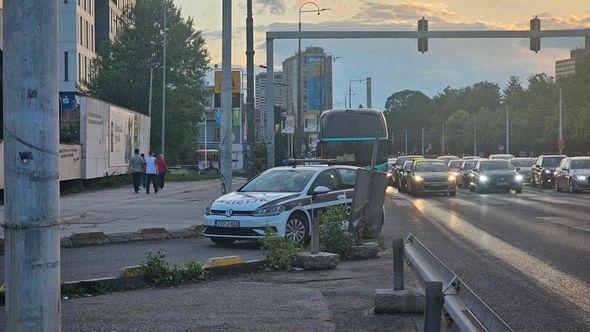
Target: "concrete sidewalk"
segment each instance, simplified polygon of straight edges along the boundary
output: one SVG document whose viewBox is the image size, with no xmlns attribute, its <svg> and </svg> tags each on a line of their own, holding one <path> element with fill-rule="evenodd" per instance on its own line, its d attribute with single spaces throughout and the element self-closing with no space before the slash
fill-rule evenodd
<svg viewBox="0 0 590 332">
<path fill-rule="evenodd" d="M 97 232 L 102 232 L 106 234 L 135 232 L 145 228 L 164 228 L 170 232 L 189 228 L 202 223 L 202 218 L 206 206 L 220 195 L 220 180 L 202 180 L 189 182 L 167 182 L 165 188 L 157 194 L 146 195 L 145 190 L 135 195 L 132 186 L 113 189 L 107 189 L 66 195 L 60 200 L 63 223 L 61 237 L 64 238 L 76 233 Z M 244 183 L 245 179 L 234 179 L 235 188 Z M 4 219 L 3 205 L 0 209 L 0 222 Z M 0 238 L 4 238 L 3 229 L 0 229 Z"/>
</svg>

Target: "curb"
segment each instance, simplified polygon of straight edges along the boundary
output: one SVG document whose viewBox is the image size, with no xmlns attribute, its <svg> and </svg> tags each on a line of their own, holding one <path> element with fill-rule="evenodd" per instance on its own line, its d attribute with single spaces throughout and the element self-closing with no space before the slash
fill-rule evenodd
<svg viewBox="0 0 590 332">
<path fill-rule="evenodd" d="M 87 296 L 103 295 L 109 293 L 150 288 L 154 288 L 146 280 L 144 275 L 141 271 L 140 266 L 131 266 L 122 269 L 119 276 L 63 282 L 61 285 L 61 295 L 63 301 L 71 298 Z M 203 281 L 216 280 L 225 277 L 245 273 L 254 273 L 259 271 L 265 260 L 254 260 L 252 261 L 245 261 L 235 264 L 212 266 L 205 266 L 205 276 Z M 0 290 L 0 306 L 5 306 L 5 290 Z M 185 282 L 174 286 L 195 283 L 193 282 Z"/>
</svg>

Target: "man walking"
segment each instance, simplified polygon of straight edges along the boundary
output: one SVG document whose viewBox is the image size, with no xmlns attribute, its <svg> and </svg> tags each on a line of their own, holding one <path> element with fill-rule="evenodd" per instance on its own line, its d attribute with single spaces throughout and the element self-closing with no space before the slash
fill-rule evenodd
<svg viewBox="0 0 590 332">
<path fill-rule="evenodd" d="M 141 178 L 144 170 L 144 166 L 145 162 L 143 158 L 139 154 L 139 149 L 135 149 L 134 154 L 131 159 L 129 167 L 132 174 L 133 184 L 136 195 L 139 191 Z"/>
<path fill-rule="evenodd" d="M 154 153 L 153 151 L 149 151 L 149 156 L 145 159 L 146 165 L 146 173 L 147 179 L 146 194 L 150 194 L 150 187 L 153 183 L 154 191 L 156 194 L 159 190 L 158 186 L 157 181 L 158 170 L 156 164 L 156 158 L 154 157 Z"/>
<path fill-rule="evenodd" d="M 157 157 L 156 161 L 156 165 L 158 170 L 158 185 L 160 189 L 164 189 L 164 182 L 166 173 L 168 169 L 167 168 L 167 164 L 165 160 L 161 154 L 158 154 Z"/>
<path fill-rule="evenodd" d="M 147 186 L 147 179 L 145 171 L 145 155 L 146 154 L 142 153 L 140 155 L 144 161 L 143 170 L 141 176 L 141 186 L 144 188 L 148 187 Z"/>
</svg>

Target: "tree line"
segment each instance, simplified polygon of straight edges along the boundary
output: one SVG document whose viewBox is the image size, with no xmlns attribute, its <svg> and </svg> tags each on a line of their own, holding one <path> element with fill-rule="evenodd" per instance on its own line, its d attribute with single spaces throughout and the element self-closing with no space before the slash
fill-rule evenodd
<svg viewBox="0 0 590 332">
<path fill-rule="evenodd" d="M 408 138 L 408 153 L 421 153 L 423 128 L 425 152 L 429 154 L 440 154 L 444 152 L 459 155 L 470 155 L 474 153 L 474 141 L 477 136 L 477 151 L 481 154 L 500 153 L 506 144 L 506 111 L 509 118 L 509 142 L 510 152 L 516 155 L 534 156 L 545 153 L 554 153 L 558 151 L 559 93 L 560 87 L 562 92 L 562 125 L 565 144 L 564 154 L 573 155 L 590 154 L 590 51 L 586 56 L 576 61 L 576 75 L 561 79 L 557 83 L 554 78 L 544 73 L 531 74 L 524 85 L 516 76 L 510 77 L 505 89 L 492 82 L 478 82 L 463 88 L 446 87 L 443 91 L 431 98 L 420 91 L 406 90 L 394 93 L 387 99 L 384 110 L 391 139 L 390 154 L 405 153 L 406 131 Z M 443 132 L 445 151 L 443 151 Z"/>
</svg>

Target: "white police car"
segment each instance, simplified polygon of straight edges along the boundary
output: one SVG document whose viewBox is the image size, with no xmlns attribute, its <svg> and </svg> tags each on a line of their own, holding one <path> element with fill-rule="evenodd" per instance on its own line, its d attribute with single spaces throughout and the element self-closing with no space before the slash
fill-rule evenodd
<svg viewBox="0 0 590 332">
<path fill-rule="evenodd" d="M 276 167 L 262 173 L 234 192 L 220 197 L 208 206 L 205 213 L 204 234 L 217 244 L 228 245 L 239 239 L 256 239 L 264 236 L 265 227 L 271 227 L 278 235 L 299 243 L 305 242 L 309 235 L 311 214 L 316 215 L 320 211 L 330 206 L 344 204 L 349 205 L 352 201 L 357 167 L 347 166 L 308 165 L 302 166 Z"/>
</svg>

